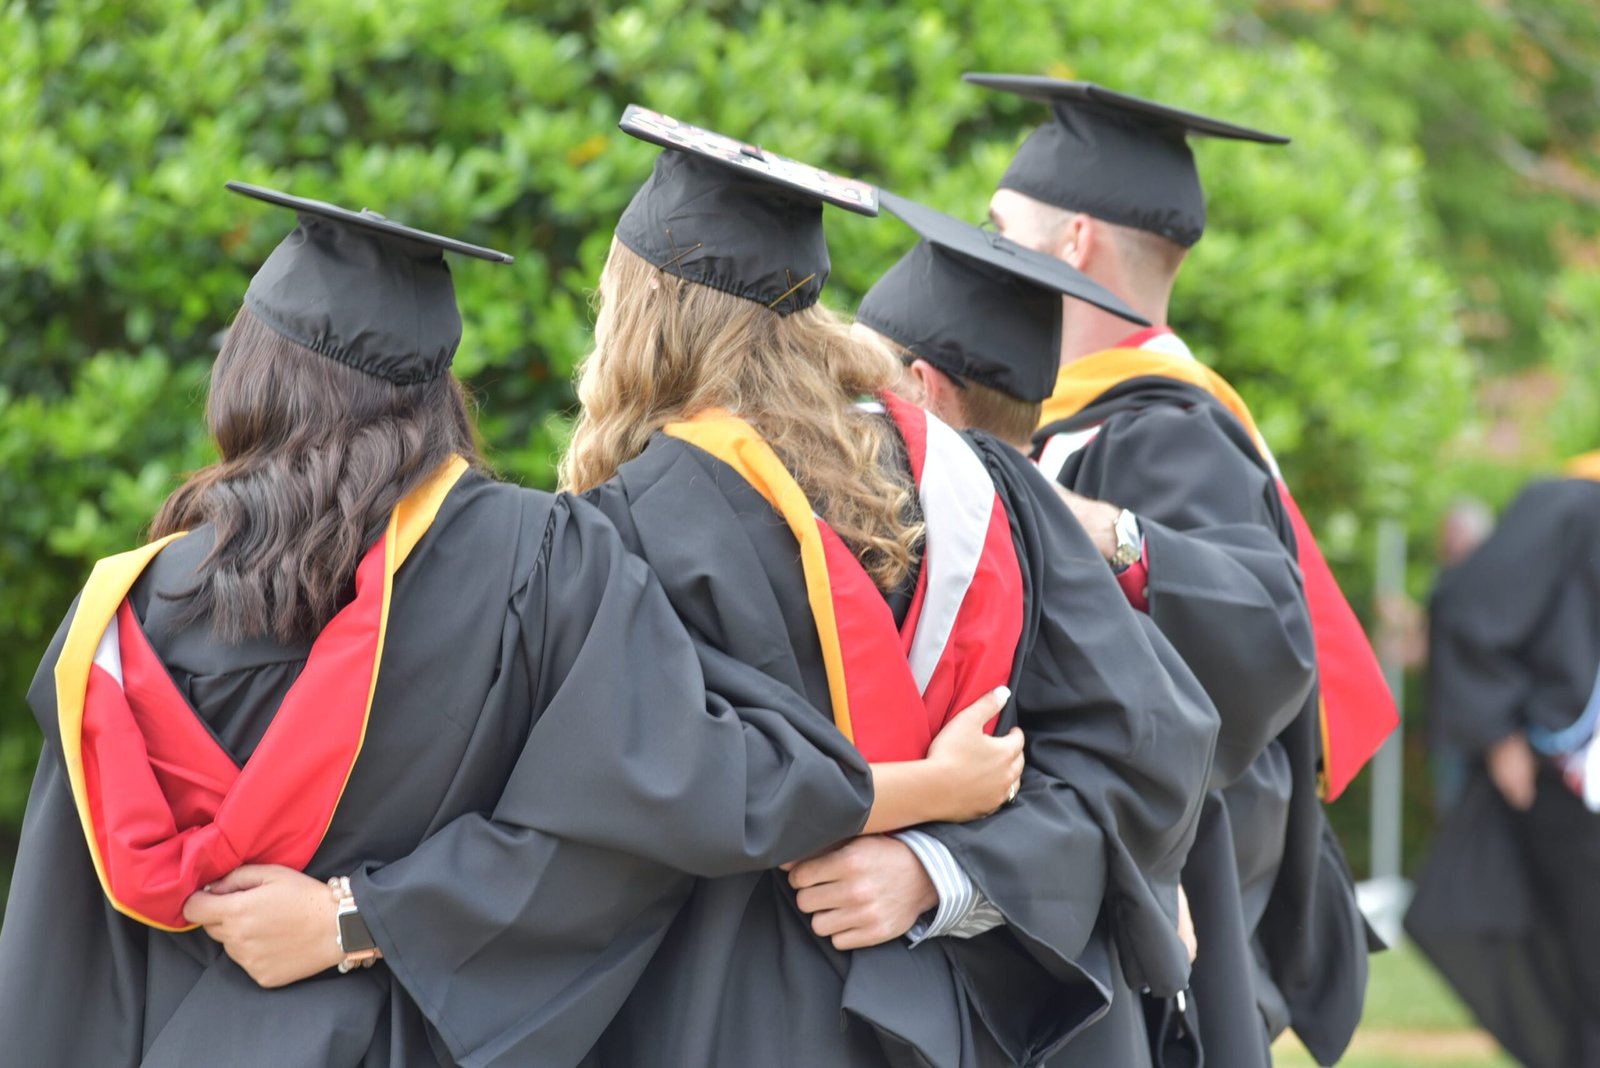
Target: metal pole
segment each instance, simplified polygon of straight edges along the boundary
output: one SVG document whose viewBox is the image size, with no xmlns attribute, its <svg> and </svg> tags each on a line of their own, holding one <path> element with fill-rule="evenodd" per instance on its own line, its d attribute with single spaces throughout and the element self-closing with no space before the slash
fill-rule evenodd
<svg viewBox="0 0 1600 1068">
<path fill-rule="evenodd" d="M 1370 871 L 1372 879 L 1398 879 L 1401 873 L 1403 790 L 1402 730 L 1396 730 L 1373 759 L 1370 823 Z M 1406 560 L 1405 526 L 1396 519 L 1386 518 L 1379 521 L 1377 528 L 1376 593 L 1379 598 L 1403 597 Z M 1403 713 L 1403 667 L 1393 648 L 1381 648 L 1379 652 L 1381 666 L 1397 705 Z"/>
</svg>

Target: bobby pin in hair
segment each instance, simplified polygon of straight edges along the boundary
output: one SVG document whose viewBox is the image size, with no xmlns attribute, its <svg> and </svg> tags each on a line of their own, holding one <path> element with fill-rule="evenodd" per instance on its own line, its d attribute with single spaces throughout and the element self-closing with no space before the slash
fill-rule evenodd
<svg viewBox="0 0 1600 1068">
<path fill-rule="evenodd" d="M 793 294 L 816 277 L 816 271 L 794 284 L 789 289 L 769 303 L 766 307 L 770 310 Z M 785 267 L 786 276 L 792 280 L 792 273 Z"/>
</svg>

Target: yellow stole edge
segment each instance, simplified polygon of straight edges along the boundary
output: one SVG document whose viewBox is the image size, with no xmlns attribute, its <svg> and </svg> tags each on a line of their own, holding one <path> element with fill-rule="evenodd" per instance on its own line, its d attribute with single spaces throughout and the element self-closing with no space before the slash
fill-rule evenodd
<svg viewBox="0 0 1600 1068">
<path fill-rule="evenodd" d="M 188 533 L 179 531 L 141 547 L 97 561 L 85 585 L 54 670 L 62 753 L 74 802 L 102 891 L 117 912 L 142 924 L 168 932 L 190 931 L 196 926 L 173 927 L 148 918 L 120 901 L 113 893 L 93 825 L 85 783 L 81 736 L 88 678 L 99 643 L 122 601 L 148 564 L 164 547 Z M 430 526 L 447 495 L 469 466 L 463 458 L 454 455 L 397 506 L 386 527 L 385 569 L 379 627 L 371 681 L 359 739 L 339 792 L 341 798 L 363 745 L 383 651 L 394 574 Z"/>
<path fill-rule="evenodd" d="M 758 431 L 743 419 L 722 409 L 708 409 L 689 419 L 667 424 L 662 432 L 706 452 L 731 467 L 781 515 L 799 544 L 808 600 L 818 633 L 830 694 L 835 725 L 854 744 L 854 739 L 842 654 L 823 542 L 813 507 L 790 472 Z"/>
<path fill-rule="evenodd" d="M 1055 388 L 1042 407 L 1039 427 L 1074 416 L 1103 394 L 1122 382 L 1136 377 L 1162 377 L 1177 380 L 1204 390 L 1224 405 L 1244 426 L 1263 455 L 1267 455 L 1265 443 L 1242 397 L 1219 373 L 1195 360 L 1151 350 L 1120 348 L 1096 353 L 1066 365 L 1059 372 Z M 1330 724 L 1325 701 L 1319 693 L 1318 702 L 1319 735 L 1324 755 L 1331 751 Z M 1329 785 L 1325 759 L 1317 767 L 1318 794 L 1326 800 Z M 1594 476 L 1600 480 L 1600 452 L 1592 453 Z"/>
<path fill-rule="evenodd" d="M 1321 678 L 1319 669 L 1318 684 L 1318 701 L 1319 739 L 1322 747 L 1316 770 L 1316 785 L 1319 798 L 1327 802 L 1331 791 L 1327 755 L 1332 752 L 1330 721 L 1325 700 L 1321 691 Z"/>
<path fill-rule="evenodd" d="M 1138 377 L 1164 377 L 1196 386 L 1216 398 L 1244 425 L 1258 449 L 1265 453 L 1265 443 L 1248 408 L 1236 390 L 1217 372 L 1196 360 L 1172 354 L 1140 349 L 1116 348 L 1089 355 L 1062 367 L 1051 395 L 1042 405 L 1039 428 L 1072 417 L 1121 382 Z"/>
<path fill-rule="evenodd" d="M 1566 461 L 1563 466 L 1563 473 L 1567 478 L 1583 479 L 1593 481 L 1600 481 L 1600 450 L 1583 453 L 1575 456 Z"/>
</svg>

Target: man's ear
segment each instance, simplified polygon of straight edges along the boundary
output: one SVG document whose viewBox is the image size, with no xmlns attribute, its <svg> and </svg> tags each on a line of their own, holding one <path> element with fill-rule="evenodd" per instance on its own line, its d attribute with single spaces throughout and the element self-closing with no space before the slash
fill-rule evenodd
<svg viewBox="0 0 1600 1068">
<path fill-rule="evenodd" d="M 1081 212 L 1073 214 L 1062 230 L 1057 240 L 1057 247 L 1052 251 L 1055 256 L 1081 271 L 1088 272 L 1088 265 L 1096 254 L 1101 236 L 1093 218 Z"/>
<path fill-rule="evenodd" d="M 946 374 L 921 358 L 914 360 L 910 366 L 910 373 L 917 383 L 922 395 L 921 406 L 952 426 L 962 427 L 964 418 L 960 404 L 960 390 Z"/>
<path fill-rule="evenodd" d="M 925 360 L 918 358 L 913 360 L 908 369 L 909 375 L 914 381 L 919 394 L 921 406 L 930 410 L 934 408 L 948 387 L 948 382 L 940 372 Z"/>
<path fill-rule="evenodd" d="M 926 389 L 923 381 L 915 372 L 910 365 L 903 367 L 902 373 L 896 377 L 890 388 L 895 395 L 906 401 L 919 407 L 926 407 Z"/>
</svg>

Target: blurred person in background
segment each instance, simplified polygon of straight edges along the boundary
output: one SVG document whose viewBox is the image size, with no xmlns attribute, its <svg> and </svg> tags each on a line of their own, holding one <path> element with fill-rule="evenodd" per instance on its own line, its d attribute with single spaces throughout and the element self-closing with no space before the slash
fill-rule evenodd
<svg viewBox="0 0 1600 1068">
<path fill-rule="evenodd" d="M 1441 593 L 1449 587 L 1455 568 L 1487 538 L 1494 525 L 1493 511 L 1481 500 L 1466 496 L 1453 499 L 1436 527 L 1435 560 L 1439 567 L 1426 609 L 1403 592 L 1380 594 L 1375 601 L 1374 644 L 1386 661 L 1412 671 L 1424 670 L 1429 662 L 1430 622 L 1437 614 Z M 1426 738 L 1435 814 L 1444 814 L 1455 803 L 1465 783 L 1469 760 L 1454 747 L 1430 716 L 1426 724 Z"/>
<path fill-rule="evenodd" d="M 1437 560 L 1440 568 L 1428 601 L 1426 619 L 1418 621 L 1416 640 L 1407 644 L 1412 655 L 1401 659 L 1408 667 L 1423 668 L 1431 658 L 1429 646 L 1447 641 L 1450 627 L 1440 627 L 1438 621 L 1441 614 L 1461 609 L 1462 599 L 1449 596 L 1449 590 L 1456 580 L 1458 569 L 1489 537 L 1495 526 L 1494 513 L 1486 503 L 1476 498 L 1463 497 L 1453 500 L 1440 521 L 1436 541 Z M 1440 722 L 1438 703 L 1430 700 L 1428 704 L 1427 737 L 1435 809 L 1438 814 L 1446 813 L 1461 796 L 1472 764 L 1472 756 L 1462 752 L 1452 740 L 1448 726 Z"/>
<path fill-rule="evenodd" d="M 1455 567 L 1473 553 L 1494 528 L 1494 511 L 1476 497 L 1456 497 L 1445 510 L 1434 541 L 1434 557 L 1439 569 L 1425 612 L 1406 593 L 1393 593 L 1378 599 L 1378 625 L 1373 642 L 1384 654 L 1384 659 L 1413 671 L 1426 669 L 1429 663 L 1430 620 L 1447 609 L 1440 608 L 1443 594 L 1450 586 Z M 1449 812 L 1467 781 L 1467 758 L 1452 745 L 1431 715 L 1427 721 L 1427 751 L 1436 812 Z"/>
<path fill-rule="evenodd" d="M 1600 452 L 1573 459 L 1561 478 L 1532 483 L 1513 501 L 1482 546 L 1445 574 L 1432 600 L 1429 717 L 1441 736 L 1469 760 L 1467 784 L 1434 845 L 1405 922 L 1408 932 L 1505 1048 L 1531 1068 L 1595 1068 L 1600 1065 L 1600 767 L 1600 676 Z"/>
</svg>

